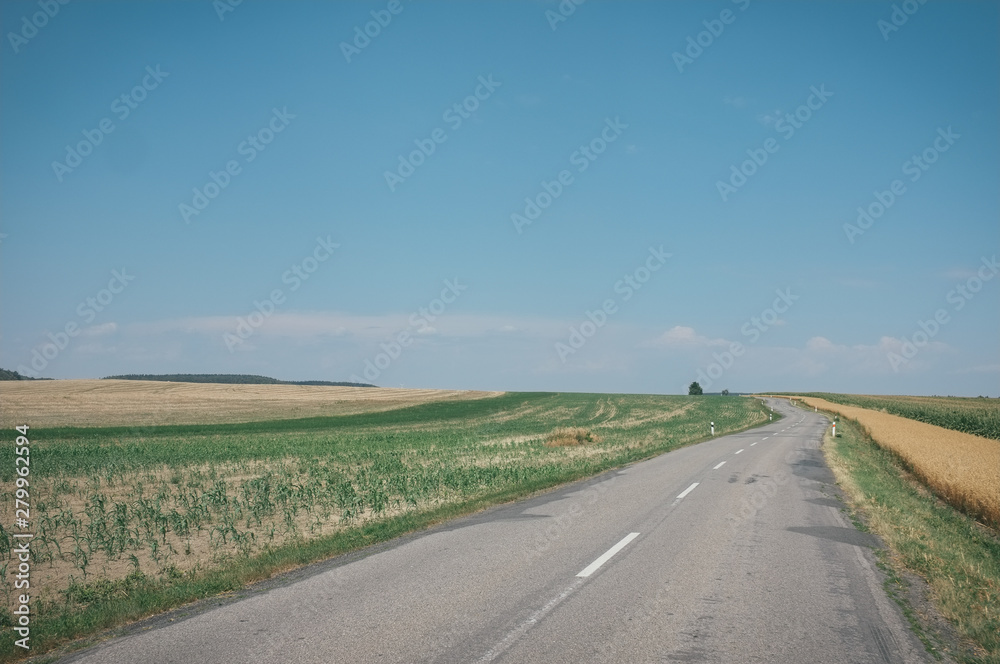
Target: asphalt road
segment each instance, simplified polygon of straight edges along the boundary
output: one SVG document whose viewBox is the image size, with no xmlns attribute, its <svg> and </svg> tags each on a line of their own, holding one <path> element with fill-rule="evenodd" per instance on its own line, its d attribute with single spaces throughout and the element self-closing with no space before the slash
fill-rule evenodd
<svg viewBox="0 0 1000 664">
<path fill-rule="evenodd" d="M 157 622 L 155 626 L 103 644 L 64 660 L 86 664 L 224 662 L 378 663 L 397 662 L 764 662 L 861 664 L 931 661 L 882 587 L 868 535 L 857 531 L 841 513 L 831 475 L 818 448 L 828 421 L 774 399 L 773 407 L 788 417 L 767 426 L 689 447 L 530 500 L 495 508 L 332 566 L 232 603 Z"/>
</svg>

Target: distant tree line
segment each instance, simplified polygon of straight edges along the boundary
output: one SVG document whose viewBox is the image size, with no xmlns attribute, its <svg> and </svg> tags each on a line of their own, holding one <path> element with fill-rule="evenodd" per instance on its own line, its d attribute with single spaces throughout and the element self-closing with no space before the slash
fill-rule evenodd
<svg viewBox="0 0 1000 664">
<path fill-rule="evenodd" d="M 17 370 L 12 371 L 0 368 L 0 380 L 5 381 L 28 380 L 51 380 L 44 378 L 34 378 L 20 374 Z"/>
<path fill-rule="evenodd" d="M 102 379 L 163 381 L 197 383 L 230 384 L 271 384 L 317 386 L 377 387 L 373 384 L 350 382 L 315 381 L 285 381 L 265 376 L 240 374 L 128 374 L 122 375 L 107 376 Z"/>
<path fill-rule="evenodd" d="M 702 395 L 704 394 L 702 386 L 696 381 L 689 384 L 689 395 Z M 727 389 L 723 389 L 720 393 L 716 393 L 722 396 L 728 396 L 732 393 Z"/>
</svg>

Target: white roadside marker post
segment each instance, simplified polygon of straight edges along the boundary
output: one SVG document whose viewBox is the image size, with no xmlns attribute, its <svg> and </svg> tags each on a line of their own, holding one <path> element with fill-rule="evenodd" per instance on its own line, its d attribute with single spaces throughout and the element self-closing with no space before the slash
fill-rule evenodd
<svg viewBox="0 0 1000 664">
<path fill-rule="evenodd" d="M 832 429 L 832 436 L 835 437 L 836 437 L 836 421 L 834 421 Z"/>
<path fill-rule="evenodd" d="M 711 431 L 711 435 L 714 436 L 714 421 L 710 422 Z"/>
</svg>

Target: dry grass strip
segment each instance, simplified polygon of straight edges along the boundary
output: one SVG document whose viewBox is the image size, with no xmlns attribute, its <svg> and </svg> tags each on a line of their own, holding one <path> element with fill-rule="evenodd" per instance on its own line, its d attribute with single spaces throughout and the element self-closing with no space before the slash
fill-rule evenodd
<svg viewBox="0 0 1000 664">
<path fill-rule="evenodd" d="M 4 381 L 0 386 L 0 427 L 7 428 L 26 423 L 34 427 L 95 426 L 150 426 L 154 425 L 232 423 L 378 412 L 430 402 L 484 398 L 503 394 L 496 392 L 391 388 L 362 388 L 335 386 L 318 386 L 190 383 L 158 381 L 108 380 L 54 380 L 50 381 Z"/>
<path fill-rule="evenodd" d="M 601 442 L 602 438 L 584 427 L 567 427 L 557 429 L 546 436 L 544 444 L 549 447 L 572 446 Z"/>
</svg>

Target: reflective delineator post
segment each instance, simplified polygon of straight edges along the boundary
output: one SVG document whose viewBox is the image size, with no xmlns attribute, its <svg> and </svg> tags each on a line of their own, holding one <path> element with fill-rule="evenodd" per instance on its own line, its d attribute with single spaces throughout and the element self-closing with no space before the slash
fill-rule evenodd
<svg viewBox="0 0 1000 664">
<path fill-rule="evenodd" d="M 711 431 L 711 435 L 715 436 L 714 435 L 714 421 L 712 422 L 710 422 Z"/>
<path fill-rule="evenodd" d="M 832 429 L 832 433 L 833 437 L 836 437 L 836 422 L 834 422 L 833 425 Z"/>
</svg>

